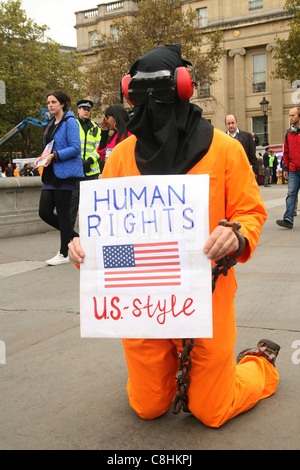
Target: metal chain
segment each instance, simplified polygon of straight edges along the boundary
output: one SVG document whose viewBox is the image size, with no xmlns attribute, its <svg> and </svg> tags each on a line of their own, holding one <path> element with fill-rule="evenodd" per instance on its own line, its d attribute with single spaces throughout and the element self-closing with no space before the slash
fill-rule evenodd
<svg viewBox="0 0 300 470">
<path fill-rule="evenodd" d="M 239 222 L 229 222 L 225 219 L 219 222 L 219 226 L 220 225 L 227 227 L 231 227 L 233 231 L 236 235 L 238 239 L 239 243 L 239 247 L 237 251 L 231 255 L 218 260 L 212 269 L 212 292 L 214 292 L 215 286 L 218 278 L 220 274 L 227 276 L 228 270 L 232 267 L 237 264 L 236 259 L 243 253 L 246 243 L 245 239 L 239 230 L 241 226 Z"/>
<path fill-rule="evenodd" d="M 182 353 L 178 351 L 179 366 L 179 370 L 176 375 L 176 379 L 178 390 L 175 395 L 172 407 L 173 414 L 178 414 L 182 408 L 184 412 L 190 412 L 188 408 L 188 397 L 187 390 L 189 386 L 190 382 L 190 378 L 187 374 L 191 369 L 192 363 L 191 359 L 190 354 L 194 346 L 194 339 L 186 340 L 188 339 L 183 339 L 182 342 L 183 349 Z M 187 341 L 191 341 L 188 344 Z"/>
<path fill-rule="evenodd" d="M 184 412 L 190 412 L 188 405 L 188 395 L 187 391 L 190 384 L 190 379 L 187 373 L 191 370 L 192 364 L 190 353 L 194 346 L 194 339 L 182 339 L 182 346 L 183 350 L 182 353 L 178 351 L 179 369 L 175 377 L 178 389 L 175 395 L 172 407 L 173 414 L 178 414 L 182 408 Z M 245 239 L 239 230 L 241 226 L 239 222 L 234 222 L 230 223 L 225 219 L 219 222 L 219 225 L 232 228 L 239 241 L 239 247 L 237 251 L 228 257 L 224 257 L 215 264 L 212 269 L 212 293 L 214 291 L 217 280 L 220 274 L 227 276 L 228 270 L 237 263 L 236 258 L 241 255 L 244 250 L 246 243 Z"/>
</svg>

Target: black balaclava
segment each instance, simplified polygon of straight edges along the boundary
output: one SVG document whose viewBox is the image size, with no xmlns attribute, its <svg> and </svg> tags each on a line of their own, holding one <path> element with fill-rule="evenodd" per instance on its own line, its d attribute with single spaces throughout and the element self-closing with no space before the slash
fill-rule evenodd
<svg viewBox="0 0 300 470">
<path fill-rule="evenodd" d="M 145 105 L 136 105 L 133 109 L 133 115 L 127 126 L 128 130 L 137 137 L 135 156 L 138 169 L 142 175 L 159 174 L 185 174 L 206 154 L 211 144 L 213 133 L 213 126 L 202 117 L 202 109 L 186 100 L 181 102 L 178 97 L 174 103 L 159 103 L 150 95 Z M 181 45 L 162 45 L 147 53 L 139 59 L 131 66 L 130 73 L 132 78 L 136 72 L 155 72 L 161 70 L 169 70 L 174 74 L 176 67 L 186 66 L 186 61 L 181 58 Z"/>
</svg>

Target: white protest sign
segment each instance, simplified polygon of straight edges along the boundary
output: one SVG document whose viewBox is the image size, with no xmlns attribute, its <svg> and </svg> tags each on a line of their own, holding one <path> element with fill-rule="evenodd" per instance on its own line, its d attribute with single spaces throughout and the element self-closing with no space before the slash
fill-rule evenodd
<svg viewBox="0 0 300 470">
<path fill-rule="evenodd" d="M 209 232 L 208 206 L 209 202 L 209 175 L 155 175 L 93 180 L 80 183 L 80 238 L 85 257 L 80 269 L 80 320 L 82 337 L 157 338 L 212 337 L 212 314 L 211 263 L 203 251 Z"/>
</svg>

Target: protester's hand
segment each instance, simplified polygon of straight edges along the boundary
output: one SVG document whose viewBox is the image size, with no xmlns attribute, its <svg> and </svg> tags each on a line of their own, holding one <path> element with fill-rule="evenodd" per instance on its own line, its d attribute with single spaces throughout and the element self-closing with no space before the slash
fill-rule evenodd
<svg viewBox="0 0 300 470">
<path fill-rule="evenodd" d="M 49 155 L 48 155 L 46 159 L 44 164 L 43 165 L 44 167 L 48 167 L 51 163 L 53 158 L 54 158 L 54 154 L 52 153 Z"/>
<path fill-rule="evenodd" d="M 53 153 L 49 155 L 48 156 L 46 159 L 42 156 L 42 155 L 35 160 L 35 167 L 37 166 L 38 162 L 43 161 L 45 162 L 43 163 L 44 168 L 45 167 L 49 166 L 51 162 L 54 157 L 54 154 Z M 44 161 L 44 158 L 45 160 L 46 161 Z"/>
<path fill-rule="evenodd" d="M 288 171 L 284 171 L 283 174 L 284 178 L 287 179 L 288 179 Z"/>
<path fill-rule="evenodd" d="M 74 263 L 76 264 L 80 264 L 83 262 L 85 254 L 81 247 L 80 243 L 80 239 L 79 237 L 75 237 L 69 244 L 68 246 L 69 248 L 69 256 Z"/>
<path fill-rule="evenodd" d="M 38 163 L 42 160 L 42 156 L 39 157 L 35 160 L 34 165 L 36 167 Z"/>
<path fill-rule="evenodd" d="M 232 253 L 237 251 L 239 247 L 239 241 L 237 237 L 231 228 L 226 227 L 222 226 L 217 226 L 213 231 L 209 237 L 205 245 L 204 249 L 204 253 L 207 254 L 208 258 L 212 259 L 216 261 Z"/>
<path fill-rule="evenodd" d="M 100 126 L 101 128 L 101 130 L 109 130 L 109 127 L 107 123 L 107 120 L 104 116 L 103 118 Z"/>
</svg>

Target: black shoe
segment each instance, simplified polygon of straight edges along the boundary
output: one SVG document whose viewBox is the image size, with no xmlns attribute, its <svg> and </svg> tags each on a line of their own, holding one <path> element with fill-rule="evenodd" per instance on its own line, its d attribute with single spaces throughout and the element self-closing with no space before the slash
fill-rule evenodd
<svg viewBox="0 0 300 470">
<path fill-rule="evenodd" d="M 237 363 L 239 363 L 242 359 L 244 357 L 247 355 L 262 356 L 266 358 L 273 366 L 275 366 L 275 362 L 279 352 L 280 348 L 278 344 L 266 339 L 261 339 L 258 343 L 256 347 L 257 348 L 250 349 L 246 349 L 240 352 L 237 358 Z"/>
<path fill-rule="evenodd" d="M 291 229 L 293 228 L 293 223 L 292 223 L 288 220 L 286 219 L 282 219 L 284 220 L 277 220 L 276 222 L 278 226 L 279 224 L 279 226 Z"/>
</svg>

